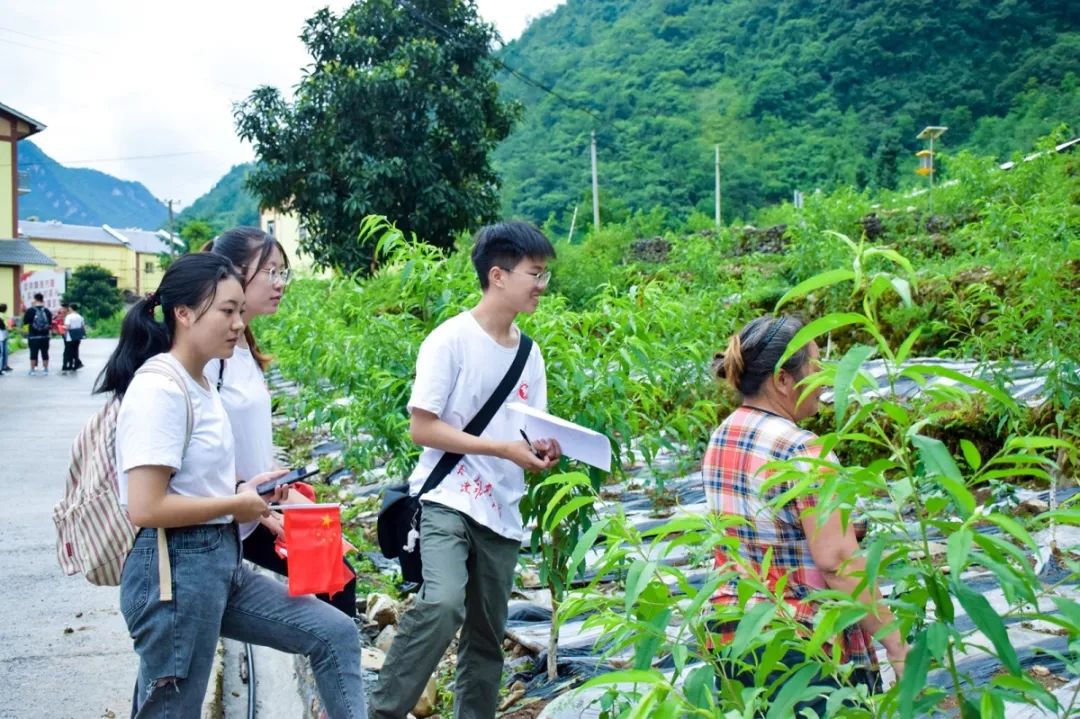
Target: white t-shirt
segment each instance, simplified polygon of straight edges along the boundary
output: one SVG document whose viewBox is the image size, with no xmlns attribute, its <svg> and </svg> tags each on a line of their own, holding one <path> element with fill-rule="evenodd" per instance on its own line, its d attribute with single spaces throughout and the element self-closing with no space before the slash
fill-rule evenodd
<svg viewBox="0 0 1080 719">
<path fill-rule="evenodd" d="M 63 323 L 65 329 L 82 329 L 85 325 L 84 318 L 76 312 L 72 311 L 65 315 Z"/>
<path fill-rule="evenodd" d="M 235 444 L 235 458 L 236 478 L 241 481 L 247 481 L 275 467 L 271 420 L 271 398 L 263 373 L 250 349 L 237 347 L 232 357 L 225 361 L 224 379 L 219 394 L 232 428 L 232 434 Z M 221 360 L 215 359 L 207 363 L 204 373 L 208 381 L 216 388 L 220 373 Z M 258 521 L 240 524 L 240 535 L 245 538 L 257 527 Z"/>
<path fill-rule="evenodd" d="M 213 384 L 208 390 L 197 383 L 170 353 L 158 354 L 172 364 L 186 381 L 194 412 L 192 435 L 185 454 L 183 445 L 185 434 L 187 409 L 183 391 L 170 377 L 148 372 L 135 375 L 125 394 L 118 415 L 116 435 L 116 460 L 119 473 L 119 503 L 126 508 L 128 495 L 128 471 L 141 466 L 165 466 L 177 470 L 169 484 L 168 493 L 197 497 L 229 496 L 235 493 L 234 444 L 228 417 Z M 232 522 L 232 515 L 226 515 L 206 522 L 210 524 Z"/>
<path fill-rule="evenodd" d="M 470 312 L 464 312 L 444 322 L 423 341 L 418 355 L 416 376 L 408 408 L 429 411 L 456 429 L 463 429 L 479 411 L 504 376 L 516 354 L 516 348 L 503 347 L 485 332 Z M 518 504 L 525 490 L 523 470 L 511 461 L 488 456 L 466 455 L 434 490 L 424 495 L 423 500 L 436 502 L 460 511 L 499 534 L 519 541 L 525 537 Z M 507 400 L 523 402 L 540 409 L 546 409 L 547 399 L 545 367 L 539 348 L 535 343 L 517 385 Z M 507 409 L 504 402 L 480 436 L 499 441 L 520 440 L 524 423 Z M 425 448 L 409 480 L 412 494 L 418 492 L 443 454 L 442 450 Z"/>
</svg>

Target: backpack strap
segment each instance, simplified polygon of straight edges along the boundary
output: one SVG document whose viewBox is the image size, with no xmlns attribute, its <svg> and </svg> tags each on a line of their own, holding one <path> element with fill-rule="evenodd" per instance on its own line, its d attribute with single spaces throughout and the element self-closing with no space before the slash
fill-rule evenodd
<svg viewBox="0 0 1080 719">
<path fill-rule="evenodd" d="M 194 409 L 192 399 L 185 380 L 171 363 L 165 360 L 155 357 L 145 362 L 135 373 L 149 373 L 162 375 L 171 379 L 183 392 L 186 403 L 186 424 L 185 439 L 182 452 L 182 459 L 190 443 L 193 431 L 194 419 Z M 171 565 L 168 550 L 166 532 L 164 528 L 157 528 L 157 545 L 159 560 L 159 573 L 160 601 L 165 602 L 172 601 L 173 597 L 172 588 Z"/>
<path fill-rule="evenodd" d="M 509 368 L 497 387 L 475 417 L 464 427 L 463 431 L 478 437 L 486 428 L 497 411 L 505 402 L 506 398 L 520 378 L 534 342 L 521 331 L 517 352 Z M 418 497 L 434 489 L 449 473 L 464 455 L 446 452 L 442 456 L 417 495 Z"/>
<path fill-rule="evenodd" d="M 223 385 L 224 377 L 224 373 L 226 365 L 226 359 L 219 359 L 219 374 L 216 385 L 216 390 L 220 393 Z"/>
</svg>

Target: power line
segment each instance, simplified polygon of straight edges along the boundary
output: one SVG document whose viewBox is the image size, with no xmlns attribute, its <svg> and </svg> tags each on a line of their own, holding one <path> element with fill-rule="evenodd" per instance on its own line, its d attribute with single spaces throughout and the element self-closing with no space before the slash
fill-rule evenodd
<svg viewBox="0 0 1080 719">
<path fill-rule="evenodd" d="M 100 55 L 101 53 L 97 51 L 81 47 L 67 43 L 35 35 L 10 28 L 0 26 L 0 32 L 6 32 L 36 40 L 57 45 L 90 54 Z"/>
<path fill-rule="evenodd" d="M 210 151 L 185 151 L 187 152 L 167 153 L 161 154 L 123 157 L 103 158 L 68 160 L 55 160 L 53 161 L 64 166 L 82 163 L 92 163 L 130 161 L 167 158 L 205 154 L 209 154 Z M 45 163 L 34 162 L 25 164 L 20 162 L 17 167 L 44 167 Z"/>
<path fill-rule="evenodd" d="M 46 48 L 5 38 L 0 38 L 0 43 L 5 43 L 11 45 L 38 50 L 43 52 L 61 55 L 77 59 L 85 60 L 85 56 L 80 56 L 76 54 L 53 48 Z"/>
</svg>

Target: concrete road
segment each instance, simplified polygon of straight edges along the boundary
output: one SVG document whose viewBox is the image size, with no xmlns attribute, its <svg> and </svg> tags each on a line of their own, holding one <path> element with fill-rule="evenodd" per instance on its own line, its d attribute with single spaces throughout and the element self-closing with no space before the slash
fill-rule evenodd
<svg viewBox="0 0 1080 719">
<path fill-rule="evenodd" d="M 74 719 L 128 716 L 138 662 L 119 610 L 119 588 L 91 586 L 81 575 L 64 577 L 56 558 L 52 507 L 62 498 L 71 443 L 87 418 L 104 404 L 104 397 L 91 395 L 93 382 L 115 344 L 115 340 L 85 340 L 80 353 L 86 366 L 75 376 L 59 375 L 63 343 L 57 338 L 51 345 L 52 367 L 49 377 L 28 377 L 29 357 L 24 349 L 10 359 L 17 372 L 0 376 L 0 504 L 5 516 L 0 525 L 0 677 L 3 683 L 0 717 Z"/>
</svg>

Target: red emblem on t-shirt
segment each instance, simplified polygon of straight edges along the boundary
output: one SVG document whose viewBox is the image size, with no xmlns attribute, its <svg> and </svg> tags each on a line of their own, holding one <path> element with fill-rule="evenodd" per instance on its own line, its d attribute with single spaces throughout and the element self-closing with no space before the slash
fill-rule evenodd
<svg viewBox="0 0 1080 719">
<path fill-rule="evenodd" d="M 528 383 L 522 383 L 519 387 L 517 393 L 521 400 L 526 401 L 528 400 Z"/>
</svg>

